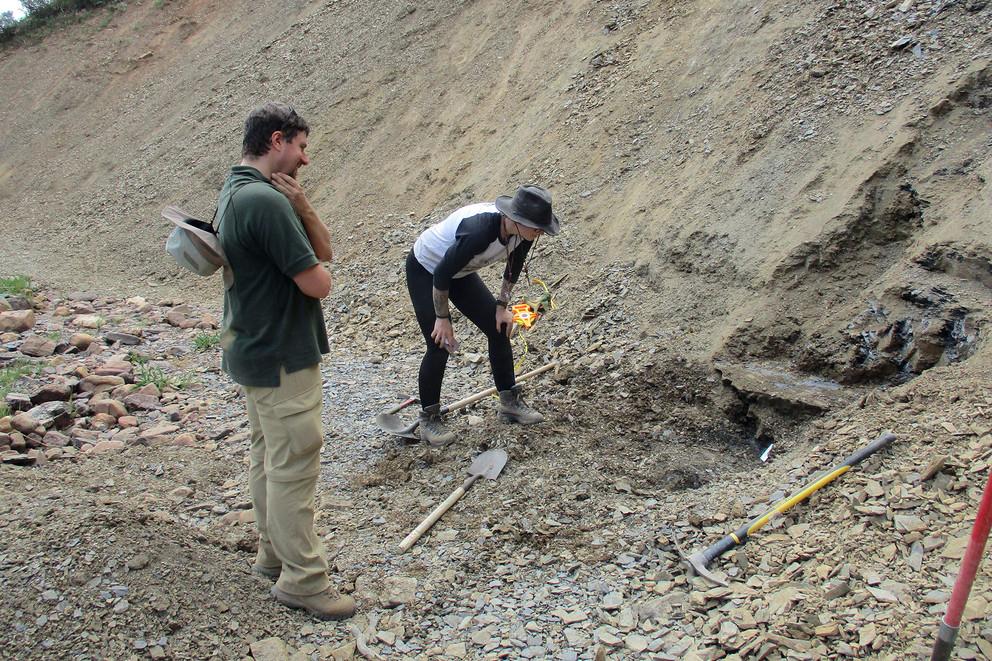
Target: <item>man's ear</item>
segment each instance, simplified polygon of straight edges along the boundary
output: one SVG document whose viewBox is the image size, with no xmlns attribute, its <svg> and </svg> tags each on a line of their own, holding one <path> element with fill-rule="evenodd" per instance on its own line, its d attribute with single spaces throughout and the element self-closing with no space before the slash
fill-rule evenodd
<svg viewBox="0 0 992 661">
<path fill-rule="evenodd" d="M 270 147 L 277 151 L 281 151 L 285 144 L 284 133 L 280 130 L 272 133 L 270 140 Z"/>
</svg>

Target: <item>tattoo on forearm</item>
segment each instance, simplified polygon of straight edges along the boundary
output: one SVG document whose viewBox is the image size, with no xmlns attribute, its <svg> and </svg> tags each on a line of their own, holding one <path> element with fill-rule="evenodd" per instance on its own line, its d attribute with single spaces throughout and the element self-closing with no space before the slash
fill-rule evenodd
<svg viewBox="0 0 992 661">
<path fill-rule="evenodd" d="M 449 295 L 448 291 L 443 291 L 433 288 L 433 303 L 436 316 L 441 317 L 446 317 L 450 316 L 449 304 L 448 299 Z"/>
<path fill-rule="evenodd" d="M 499 300 L 501 300 L 509 302 L 511 293 L 513 288 L 513 283 L 508 280 L 504 279 L 503 282 L 502 287 L 500 291 Z"/>
</svg>

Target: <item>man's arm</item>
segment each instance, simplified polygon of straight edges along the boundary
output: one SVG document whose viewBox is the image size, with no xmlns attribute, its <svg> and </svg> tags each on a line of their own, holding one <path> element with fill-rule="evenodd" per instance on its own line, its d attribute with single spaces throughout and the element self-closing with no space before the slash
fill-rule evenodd
<svg viewBox="0 0 992 661">
<path fill-rule="evenodd" d="M 318 260 L 326 262 L 332 260 L 333 256 L 329 231 L 319 218 L 300 185 L 295 179 L 283 173 L 272 173 L 271 180 L 274 186 L 288 198 L 294 210 L 300 218 L 315 254 Z"/>
<path fill-rule="evenodd" d="M 312 298 L 321 299 L 329 295 L 332 285 L 332 281 L 330 273 L 324 268 L 322 264 L 317 264 L 305 269 L 292 278 L 303 294 Z"/>
</svg>

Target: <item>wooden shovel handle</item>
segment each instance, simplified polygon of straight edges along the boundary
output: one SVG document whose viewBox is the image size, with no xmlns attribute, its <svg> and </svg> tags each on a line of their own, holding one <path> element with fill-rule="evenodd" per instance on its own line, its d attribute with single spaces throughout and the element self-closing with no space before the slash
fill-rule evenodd
<svg viewBox="0 0 992 661">
<path fill-rule="evenodd" d="M 443 502 L 434 509 L 429 516 L 425 519 L 400 543 L 399 547 L 401 552 L 405 552 L 428 530 L 433 526 L 435 522 L 465 494 L 466 490 L 466 484 L 459 487 Z M 467 481 L 469 485 L 472 483 Z"/>
<path fill-rule="evenodd" d="M 497 392 L 494 386 L 446 406 L 442 407 L 441 413 L 444 414 L 460 409 L 483 399 Z M 559 366 L 559 361 L 554 361 L 516 377 L 516 382 L 522 382 L 549 370 Z"/>
</svg>

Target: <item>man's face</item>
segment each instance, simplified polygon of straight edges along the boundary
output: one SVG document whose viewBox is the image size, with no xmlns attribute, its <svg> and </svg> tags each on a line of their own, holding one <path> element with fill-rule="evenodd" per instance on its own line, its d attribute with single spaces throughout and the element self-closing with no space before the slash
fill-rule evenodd
<svg viewBox="0 0 992 661">
<path fill-rule="evenodd" d="M 283 147 L 279 155 L 275 170 L 296 178 L 299 168 L 309 163 L 309 158 L 305 152 L 308 144 L 308 135 L 303 132 L 298 132 L 291 141 L 282 140 Z"/>
</svg>

